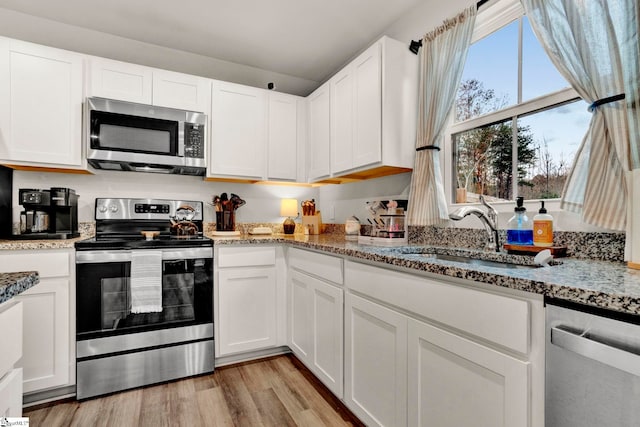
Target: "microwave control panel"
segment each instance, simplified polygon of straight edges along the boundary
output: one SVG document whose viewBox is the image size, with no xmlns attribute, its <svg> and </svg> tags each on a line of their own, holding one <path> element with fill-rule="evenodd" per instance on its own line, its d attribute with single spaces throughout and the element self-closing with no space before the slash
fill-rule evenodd
<svg viewBox="0 0 640 427">
<path fill-rule="evenodd" d="M 204 158 L 204 125 L 192 123 L 185 123 L 184 136 L 184 156 L 194 158 Z"/>
</svg>

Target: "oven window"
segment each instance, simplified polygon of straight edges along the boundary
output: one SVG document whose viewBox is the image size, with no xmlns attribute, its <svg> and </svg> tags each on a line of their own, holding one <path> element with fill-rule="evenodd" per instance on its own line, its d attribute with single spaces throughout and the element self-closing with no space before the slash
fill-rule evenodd
<svg viewBox="0 0 640 427">
<path fill-rule="evenodd" d="M 83 339 L 163 328 L 213 322 L 213 299 L 212 295 L 213 281 L 212 259 L 163 260 L 162 289 L 162 312 L 131 314 L 130 263 L 105 263 L 77 264 L 78 285 L 77 290 L 77 331 L 79 339 Z"/>
</svg>

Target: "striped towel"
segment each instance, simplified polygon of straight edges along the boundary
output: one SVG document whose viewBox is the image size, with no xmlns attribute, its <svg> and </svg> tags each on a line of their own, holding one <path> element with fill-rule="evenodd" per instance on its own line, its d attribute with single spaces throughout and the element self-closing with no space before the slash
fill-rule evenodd
<svg viewBox="0 0 640 427">
<path fill-rule="evenodd" d="M 141 250 L 139 251 L 132 251 L 130 288 L 131 290 L 131 313 L 137 314 L 142 313 L 161 312 L 163 308 L 162 305 L 162 251 Z"/>
</svg>

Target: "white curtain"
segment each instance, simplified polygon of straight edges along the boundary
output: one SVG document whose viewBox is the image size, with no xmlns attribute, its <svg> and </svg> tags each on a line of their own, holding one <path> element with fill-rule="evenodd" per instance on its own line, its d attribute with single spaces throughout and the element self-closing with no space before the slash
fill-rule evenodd
<svg viewBox="0 0 640 427">
<path fill-rule="evenodd" d="M 439 151 L 436 147 L 441 147 L 448 116 L 453 107 L 465 64 L 476 18 L 476 5 L 465 10 L 453 19 L 448 20 L 440 27 L 425 35 L 422 40 L 423 45 L 420 51 L 420 65 L 418 123 L 416 148 L 430 147 L 426 149 L 416 151 L 415 162 L 410 189 L 408 212 L 408 225 L 432 225 L 448 220 L 448 213 L 440 164 Z"/>
<path fill-rule="evenodd" d="M 595 107 L 589 128 L 577 153 L 576 159 L 563 191 L 561 206 L 565 210 L 581 213 L 583 222 L 614 230 L 625 230 L 629 190 L 625 178 L 629 170 L 640 167 L 640 114 L 638 109 L 640 76 L 638 37 L 638 0 L 521 0 L 536 36 L 559 71 L 579 94 L 589 103 L 618 94 L 625 94 L 625 100 L 608 103 Z"/>
</svg>

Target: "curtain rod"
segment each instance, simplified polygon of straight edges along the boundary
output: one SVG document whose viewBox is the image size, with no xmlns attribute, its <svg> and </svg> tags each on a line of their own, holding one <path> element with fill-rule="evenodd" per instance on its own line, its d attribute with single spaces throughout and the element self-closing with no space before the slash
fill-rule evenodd
<svg viewBox="0 0 640 427">
<path fill-rule="evenodd" d="M 417 55 L 421 46 L 422 46 L 422 41 L 421 39 L 417 41 L 411 40 L 409 48 L 410 51 Z M 476 8 L 477 10 L 485 4 L 489 2 L 491 0 L 479 0 L 476 4 Z"/>
</svg>

